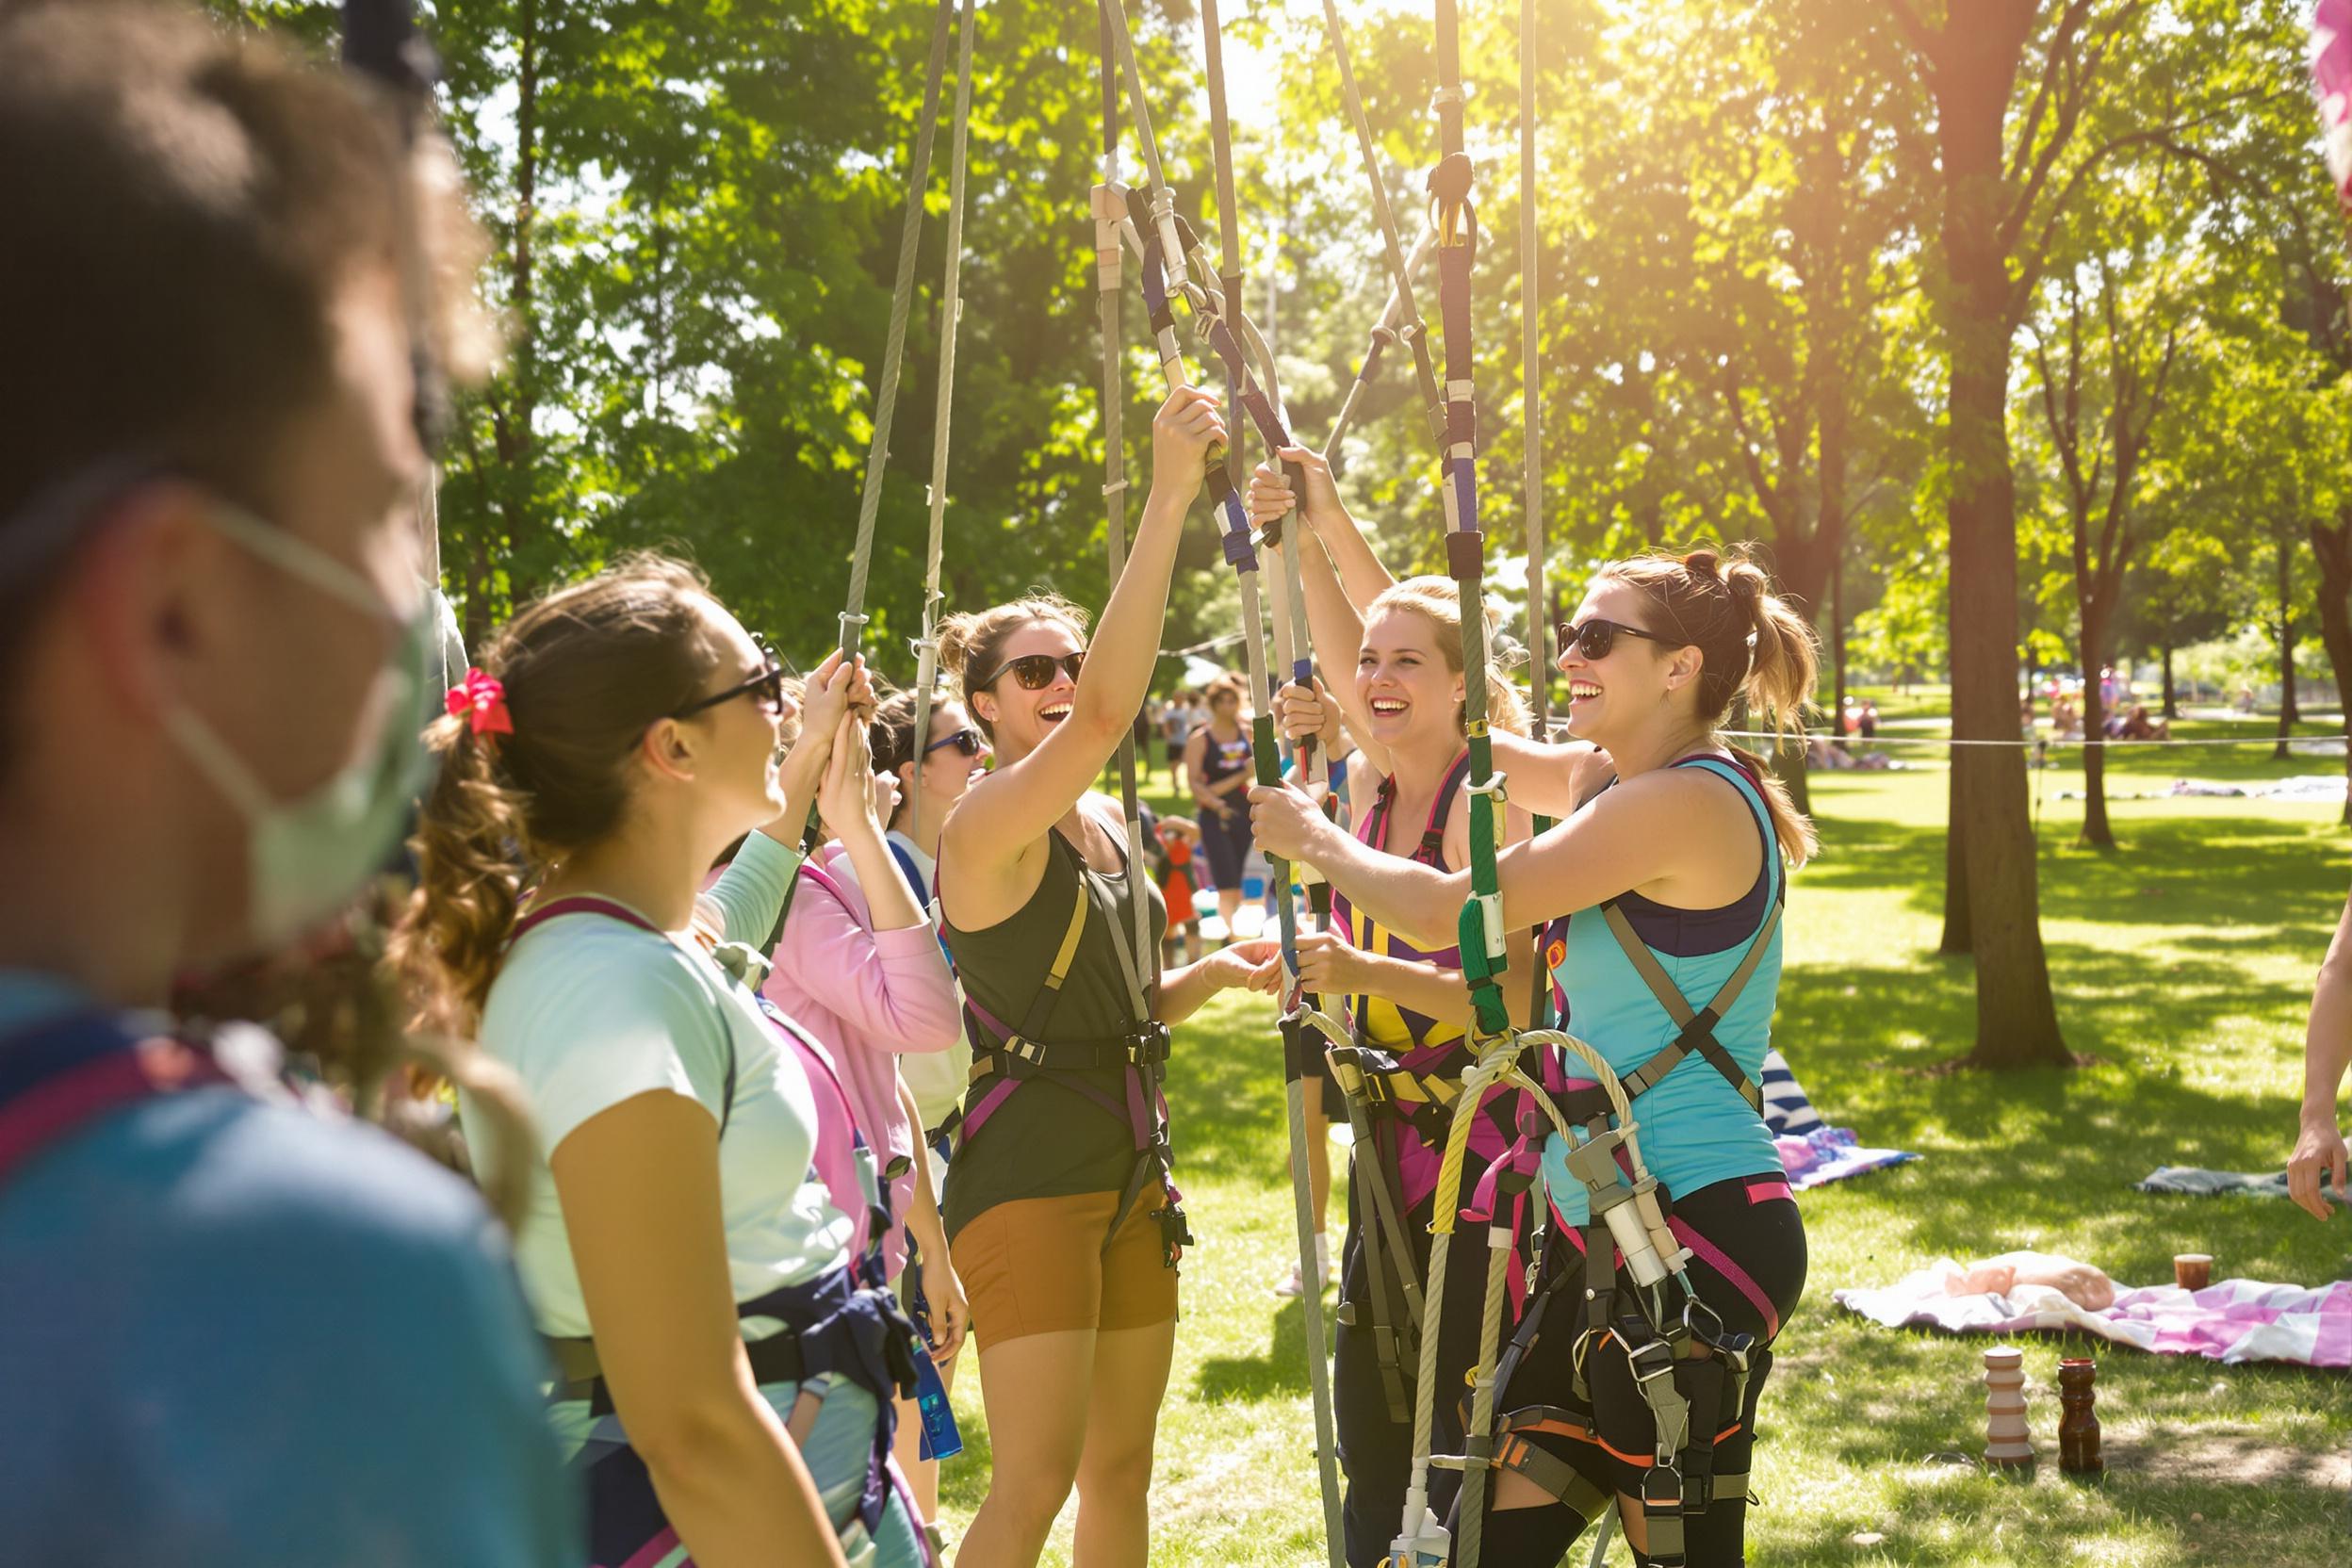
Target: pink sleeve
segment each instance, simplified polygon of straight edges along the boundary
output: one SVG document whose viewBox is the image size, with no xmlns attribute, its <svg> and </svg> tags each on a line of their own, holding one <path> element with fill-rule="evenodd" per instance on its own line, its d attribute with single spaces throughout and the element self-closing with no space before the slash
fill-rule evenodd
<svg viewBox="0 0 2352 1568">
<path fill-rule="evenodd" d="M 944 1052 L 956 1042 L 961 1022 L 953 982 L 936 934 L 929 923 L 894 931 L 874 932 L 866 925 L 867 912 L 858 890 L 841 885 L 838 896 L 823 885 L 805 886 L 795 902 L 776 954 L 776 964 L 803 992 L 841 1018 L 872 1044 L 897 1054 Z"/>
</svg>

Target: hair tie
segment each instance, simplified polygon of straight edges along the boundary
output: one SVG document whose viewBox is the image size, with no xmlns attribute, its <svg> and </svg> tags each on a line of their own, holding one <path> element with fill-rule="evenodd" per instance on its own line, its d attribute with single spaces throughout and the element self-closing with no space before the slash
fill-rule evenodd
<svg viewBox="0 0 2352 1568">
<path fill-rule="evenodd" d="M 446 694 L 445 704 L 449 715 L 468 717 L 470 731 L 474 736 L 514 734 L 514 725 L 506 702 L 503 684 L 477 667 L 469 668 L 463 681 Z"/>
</svg>

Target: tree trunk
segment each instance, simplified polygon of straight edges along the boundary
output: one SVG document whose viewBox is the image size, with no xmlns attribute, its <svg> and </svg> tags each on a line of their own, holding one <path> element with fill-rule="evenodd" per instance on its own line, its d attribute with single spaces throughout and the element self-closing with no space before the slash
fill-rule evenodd
<svg viewBox="0 0 2352 1568">
<path fill-rule="evenodd" d="M 2347 743 L 2346 765 L 2348 792 L 2343 821 L 2352 825 L 2352 508 L 2345 508 L 2331 526 L 2313 518 L 2308 529 L 2319 569 L 2318 602 L 2321 637 L 2328 657 L 2338 694 Z"/>
<path fill-rule="evenodd" d="M 1833 727 L 1841 725 L 1848 693 L 1848 674 L 1845 617 L 1843 608 L 1843 580 L 1842 560 L 1832 563 L 1829 590 L 1833 676 Z"/>
<path fill-rule="evenodd" d="M 2080 662 L 2084 672 L 2082 704 L 2084 733 L 2085 810 L 2080 842 L 2101 848 L 2115 848 L 2104 792 L 2105 700 L 2101 682 L 2089 678 L 2088 672 L 2101 667 L 2105 654 L 2105 607 L 2086 604 L 2081 613 Z"/>
<path fill-rule="evenodd" d="M 2022 41 L 2002 25 L 1963 25 L 1956 13 L 1946 30 L 1938 102 L 1945 193 L 1942 234 L 1952 286 L 1940 311 L 1951 371 L 1947 420 L 1953 734 L 1957 740 L 2016 741 L 2018 736 L 2018 580 L 2014 483 L 2005 421 L 2016 315 L 2016 291 L 2000 226 L 2011 191 L 2002 174 L 2004 125 Z M 2036 845 L 2031 819 L 2025 748 L 2015 745 L 1964 745 L 1953 748 L 1951 841 L 1968 889 L 1965 913 L 1955 911 L 1953 886 L 1948 886 L 1943 951 L 1971 947 L 1977 959 L 1977 1034 L 1968 1062 L 1995 1069 L 2070 1063 L 2055 1012 L 2038 920 Z"/>
<path fill-rule="evenodd" d="M 2174 647 L 2168 640 L 2162 645 L 2162 686 L 2163 716 L 2168 723 L 2179 718 L 2174 664 Z"/>
<path fill-rule="evenodd" d="M 2299 634 L 2293 612 L 2293 546 L 2289 538 L 2282 534 L 2278 543 L 2277 581 L 2279 613 L 2277 625 L 2281 702 L 2273 760 L 2289 760 L 2293 755 L 2289 741 L 2300 717 L 2294 660 Z"/>
</svg>

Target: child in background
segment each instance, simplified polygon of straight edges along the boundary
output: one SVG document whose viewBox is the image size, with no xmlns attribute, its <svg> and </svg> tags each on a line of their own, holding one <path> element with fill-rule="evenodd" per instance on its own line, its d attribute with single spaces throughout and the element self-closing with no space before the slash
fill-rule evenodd
<svg viewBox="0 0 2352 1568">
<path fill-rule="evenodd" d="M 1185 817 L 1164 817 L 1157 822 L 1155 832 L 1166 863 L 1160 880 L 1168 913 L 1163 961 L 1170 966 L 1196 961 L 1200 954 L 1200 917 L 1194 901 L 1193 860 L 1201 837 L 1198 823 Z"/>
</svg>

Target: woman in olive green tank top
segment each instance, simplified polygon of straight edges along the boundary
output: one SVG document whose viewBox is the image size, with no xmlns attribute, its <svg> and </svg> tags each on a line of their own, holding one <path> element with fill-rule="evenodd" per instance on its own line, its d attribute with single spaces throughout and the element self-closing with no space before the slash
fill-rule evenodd
<svg viewBox="0 0 2352 1568">
<path fill-rule="evenodd" d="M 1233 947 L 1163 975 L 1155 963 L 1167 914 L 1147 873 L 1130 869 L 1118 808 L 1091 791 L 1144 701 L 1156 657 L 1178 537 L 1223 421 L 1207 393 L 1174 393 L 1153 421 L 1153 482 L 1130 556 L 1089 650 L 1083 611 L 1048 595 L 947 620 L 939 656 L 997 752 L 994 772 L 972 784 L 945 820 L 938 874 L 945 934 L 966 993 L 976 1065 L 959 1150 L 948 1171 L 944 1214 L 954 1259 L 971 1302 L 994 1461 L 989 1491 L 957 1553 L 958 1568 L 1022 1568 L 1035 1563 L 1073 1483 L 1081 1493 L 1075 1555 L 1092 1568 L 1144 1568 L 1153 1431 L 1172 1354 L 1181 1222 L 1169 1218 L 1165 1114 L 1156 1088 L 1167 1032 L 1219 989 L 1245 985 L 1268 953 Z M 1137 890 L 1150 901 L 1148 928 L 1138 949 L 1133 922 Z"/>
</svg>

